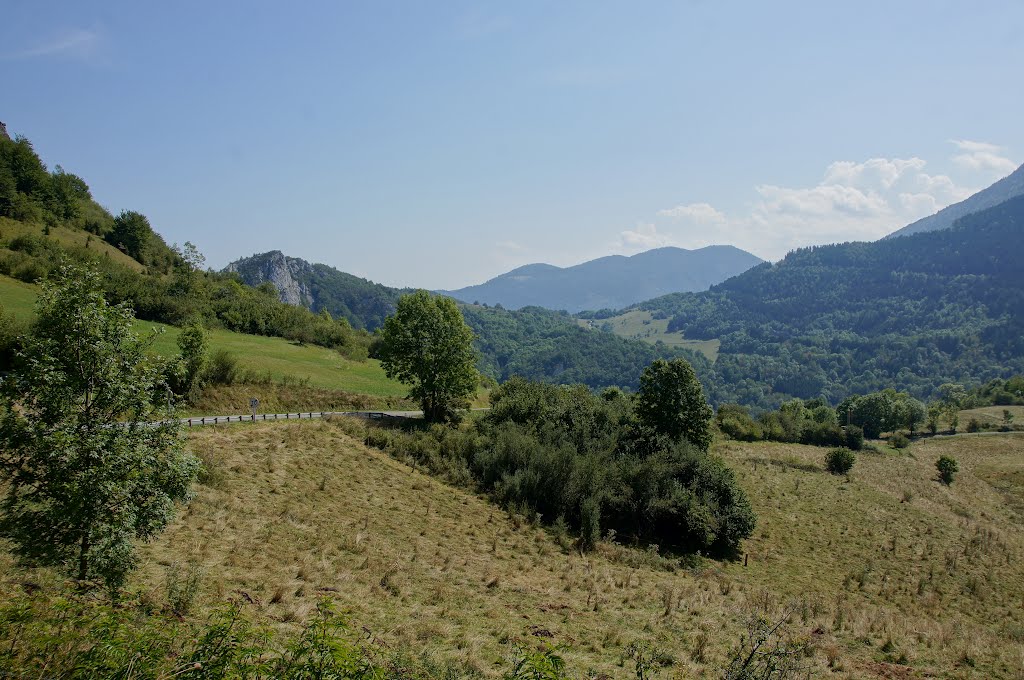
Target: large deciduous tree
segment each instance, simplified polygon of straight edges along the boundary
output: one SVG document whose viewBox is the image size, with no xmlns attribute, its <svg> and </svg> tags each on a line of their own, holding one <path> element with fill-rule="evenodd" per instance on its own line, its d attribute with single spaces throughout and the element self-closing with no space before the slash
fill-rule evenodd
<svg viewBox="0 0 1024 680">
<path fill-rule="evenodd" d="M 423 289 L 400 298 L 395 314 L 386 320 L 381 331 L 381 340 L 377 352 L 387 376 L 412 386 L 410 396 L 420 401 L 425 419 L 431 422 L 447 422 L 456 419 L 458 409 L 469 407 L 468 397 L 475 393 L 479 378 L 475 365 L 476 356 L 472 346 L 473 332 L 466 324 L 456 303 L 450 298 L 432 295 Z"/>
<path fill-rule="evenodd" d="M 128 306 L 106 304 L 96 272 L 64 265 L 44 288 L 37 305 L 38 316 L 17 359 L 15 370 L 4 380 L 0 397 L 0 476 L 6 484 L 6 495 L 0 507 L 0 535 L 11 540 L 17 555 L 29 564 L 57 566 L 81 581 L 102 579 L 112 592 L 119 590 L 136 561 L 135 541 L 153 536 L 169 522 L 176 502 L 186 499 L 199 465 L 194 457 L 185 452 L 179 424 L 156 411 L 155 403 L 165 400 L 161 365 L 145 353 L 151 339 L 140 339 L 132 330 L 133 314 Z M 151 423 L 162 415 L 166 422 Z"/>
<path fill-rule="evenodd" d="M 697 376 L 688 362 L 682 359 L 666 360 L 658 359 L 645 369 L 641 376 L 639 389 L 636 400 L 636 412 L 641 423 L 651 428 L 657 433 L 677 440 L 684 439 L 703 451 L 707 451 L 712 441 L 711 422 L 713 411 L 708 404 Z"/>
</svg>

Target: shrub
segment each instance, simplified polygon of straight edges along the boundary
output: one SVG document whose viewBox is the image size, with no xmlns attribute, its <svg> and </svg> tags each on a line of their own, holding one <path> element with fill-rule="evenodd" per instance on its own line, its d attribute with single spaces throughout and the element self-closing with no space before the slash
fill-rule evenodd
<svg viewBox="0 0 1024 680">
<path fill-rule="evenodd" d="M 237 357 L 230 352 L 224 349 L 218 349 L 211 357 L 205 371 L 205 382 L 215 385 L 230 385 L 234 383 L 238 377 L 239 370 Z"/>
<path fill-rule="evenodd" d="M 971 418 L 968 423 L 966 430 L 969 433 L 974 433 L 978 432 L 982 429 L 979 421 L 975 418 Z"/>
<path fill-rule="evenodd" d="M 858 451 L 863 448 L 864 438 L 864 433 L 861 427 L 854 425 L 848 425 L 845 429 L 845 447 L 854 451 Z"/>
<path fill-rule="evenodd" d="M 716 418 L 720 431 L 732 439 L 742 441 L 755 441 L 761 439 L 763 435 L 760 425 L 752 419 L 746 408 L 735 404 L 723 404 L 717 411 Z"/>
<path fill-rule="evenodd" d="M 903 449 L 909 447 L 910 441 L 906 436 L 901 433 L 896 433 L 890 438 L 889 442 L 890 446 L 896 449 Z"/>
<path fill-rule="evenodd" d="M 826 453 L 826 468 L 830 473 L 838 475 L 848 473 L 853 467 L 855 460 L 855 454 L 851 450 L 844 448 L 835 448 Z"/>
<path fill-rule="evenodd" d="M 954 481 L 954 477 L 958 470 L 958 464 L 956 460 L 950 456 L 942 455 L 936 462 L 936 467 L 938 471 L 939 480 L 945 485 L 949 485 Z"/>
</svg>

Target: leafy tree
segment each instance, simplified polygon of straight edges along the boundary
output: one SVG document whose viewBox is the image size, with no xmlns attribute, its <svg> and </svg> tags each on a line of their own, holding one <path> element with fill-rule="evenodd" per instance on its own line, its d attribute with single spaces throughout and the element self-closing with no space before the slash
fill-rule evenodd
<svg viewBox="0 0 1024 680">
<path fill-rule="evenodd" d="M 432 295 L 423 289 L 399 299 L 395 314 L 384 322 L 377 352 L 387 376 L 413 386 L 409 396 L 420 401 L 425 419 L 429 422 L 448 422 L 455 419 L 457 409 L 469 407 L 468 399 L 475 391 L 479 378 L 475 366 L 476 356 L 472 347 L 473 332 L 465 323 L 457 305 L 451 298 Z"/>
<path fill-rule="evenodd" d="M 864 433 L 862 429 L 855 425 L 849 425 L 844 428 L 844 438 L 845 446 L 850 449 L 855 451 L 863 449 L 864 437 Z"/>
<path fill-rule="evenodd" d="M 927 418 L 926 425 L 928 429 L 933 435 L 937 433 L 939 424 L 939 420 L 943 413 L 943 409 L 941 404 L 933 402 L 927 406 Z"/>
<path fill-rule="evenodd" d="M 939 402 L 950 424 L 950 431 L 955 434 L 959 423 L 959 412 L 967 398 L 967 392 L 962 384 L 946 383 L 939 386 L 939 391 L 940 397 Z"/>
<path fill-rule="evenodd" d="M 194 397 L 200 386 L 208 360 L 209 344 L 205 329 L 199 323 L 192 323 L 183 329 L 177 340 L 177 344 L 180 351 L 180 359 L 181 377 L 177 393 Z"/>
<path fill-rule="evenodd" d="M 947 486 L 952 484 L 955 475 L 959 470 L 957 461 L 950 456 L 942 455 L 936 462 L 936 466 L 940 481 Z"/>
<path fill-rule="evenodd" d="M 894 419 L 907 427 L 911 436 L 913 436 L 916 427 L 926 420 L 926 412 L 924 404 L 908 395 L 902 395 L 902 397 L 897 403 Z"/>
<path fill-rule="evenodd" d="M 153 235 L 153 231 L 146 216 L 138 212 L 132 211 L 122 211 L 114 220 L 114 227 L 106 238 L 114 246 L 120 248 L 127 254 L 138 261 L 143 263 L 145 251 Z"/>
<path fill-rule="evenodd" d="M 636 412 L 641 423 L 653 429 L 656 433 L 668 436 L 676 440 L 685 439 L 701 450 L 707 452 L 712 440 L 711 420 L 713 413 L 704 395 L 702 387 L 689 363 L 683 359 L 664 360 L 658 359 L 645 369 L 640 379 L 640 387 L 637 395 Z"/>
<path fill-rule="evenodd" d="M 145 354 L 152 338 L 140 340 L 132 330 L 133 314 L 127 305 L 111 306 L 104 300 L 97 272 L 64 265 L 44 288 L 37 304 L 37 317 L 14 372 L 4 380 L 0 402 L 0 469 L 7 491 L 0 510 L 0 535 L 11 540 L 19 557 L 28 563 L 60 567 L 82 581 L 100 577 L 115 594 L 136 562 L 134 540 L 151 538 L 169 522 L 175 502 L 186 499 L 199 464 L 184 451 L 179 423 L 169 420 L 156 424 L 154 401 L 163 395 L 162 367 Z"/>
</svg>

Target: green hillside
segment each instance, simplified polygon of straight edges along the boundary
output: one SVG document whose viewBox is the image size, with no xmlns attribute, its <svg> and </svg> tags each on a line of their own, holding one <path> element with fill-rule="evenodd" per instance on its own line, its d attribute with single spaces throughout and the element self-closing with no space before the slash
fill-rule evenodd
<svg viewBox="0 0 1024 680">
<path fill-rule="evenodd" d="M 707 340 L 687 340 L 680 331 L 668 332 L 668 318 L 656 318 L 651 312 L 637 309 L 613 316 L 597 318 L 578 318 L 577 322 L 580 326 L 589 330 L 599 330 L 612 333 L 623 338 L 642 341 L 654 345 L 661 343 L 670 347 L 683 348 L 699 352 L 713 363 L 717 358 L 720 343 L 717 339 Z"/>
<path fill-rule="evenodd" d="M 211 351 L 226 350 L 237 356 L 240 371 L 257 379 L 269 379 L 276 382 L 284 380 L 304 383 L 313 387 L 360 393 L 378 397 L 404 397 L 408 391 L 407 387 L 386 377 L 378 362 L 374 360 L 355 361 L 344 357 L 334 350 L 309 344 L 301 344 L 281 338 L 243 334 L 221 329 L 208 330 Z M 0 299 L 6 311 L 30 319 L 37 292 L 37 287 L 0 275 Z M 135 325 L 138 332 L 147 333 L 156 328 L 164 329 L 153 344 L 154 352 L 166 356 L 176 356 L 179 352 L 176 342 L 180 331 L 177 327 L 150 321 L 138 320 Z M 308 408 L 319 407 L 312 403 Z"/>
<path fill-rule="evenodd" d="M 977 384 L 1024 371 L 1024 214 L 1024 198 L 1015 198 L 994 208 L 962 218 L 954 228 L 872 243 L 854 243 L 806 248 L 791 253 L 779 263 L 761 265 L 704 293 L 667 296 L 640 304 L 636 308 L 670 319 L 666 330 L 683 333 L 689 339 L 720 340 L 721 346 L 709 387 L 714 400 L 772 407 L 791 397 L 811 398 L 823 396 L 835 403 L 850 394 L 863 394 L 891 386 L 928 399 L 942 382 Z"/>
</svg>

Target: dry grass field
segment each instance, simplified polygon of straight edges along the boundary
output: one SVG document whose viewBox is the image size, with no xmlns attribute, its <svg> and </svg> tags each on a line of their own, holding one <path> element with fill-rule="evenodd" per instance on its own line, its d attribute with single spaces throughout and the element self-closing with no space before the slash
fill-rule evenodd
<svg viewBox="0 0 1024 680">
<path fill-rule="evenodd" d="M 222 426 L 189 433 L 191 446 L 207 463 L 208 472 L 193 501 L 164 535 L 147 547 L 137 582 L 155 601 L 163 597 L 168 568 L 192 565 L 202 573 L 198 611 L 232 596 L 250 599 L 260 615 L 287 629 L 308 616 L 320 596 L 331 596 L 372 639 L 484 677 L 501 675 L 516 642 L 546 640 L 564 645 L 568 665 L 582 677 L 635 677 L 623 650 L 634 641 L 648 641 L 666 664 L 656 677 L 717 677 L 752 613 L 794 612 L 786 633 L 809 640 L 808 672 L 819 678 L 1023 678 L 1024 662 L 1024 434 L 940 436 L 913 445 L 902 454 L 861 453 L 848 479 L 823 472 L 824 449 L 795 445 L 720 443 L 715 448 L 731 463 L 758 512 L 759 526 L 737 561 L 702 560 L 685 568 L 648 548 L 602 543 L 594 554 L 581 555 L 567 540 L 498 510 L 486 500 L 446 485 L 361 444 L 361 425 L 347 421 Z M 950 488 L 936 482 L 934 461 L 942 453 L 957 457 L 961 471 Z"/>
</svg>

